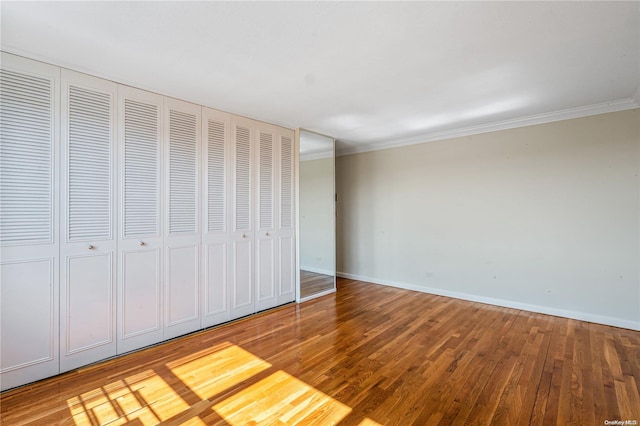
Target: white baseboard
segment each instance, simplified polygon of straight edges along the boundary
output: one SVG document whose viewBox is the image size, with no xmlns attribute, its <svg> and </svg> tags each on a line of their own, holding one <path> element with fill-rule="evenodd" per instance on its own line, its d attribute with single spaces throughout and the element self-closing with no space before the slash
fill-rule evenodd
<svg viewBox="0 0 640 426">
<path fill-rule="evenodd" d="M 333 276 L 335 273 L 335 271 L 317 268 L 305 266 L 300 265 L 300 270 L 302 271 L 306 271 L 321 274 Z"/>
<path fill-rule="evenodd" d="M 452 291 L 387 280 L 382 280 L 375 278 L 362 276 L 341 272 L 337 272 L 338 277 L 350 279 L 415 291 L 454 298 L 463 300 L 528 311 L 601 324 L 640 331 L 640 322 L 636 322 L 623 319 L 584 312 L 573 311 L 537 305 L 528 304 L 514 301 Z"/>
<path fill-rule="evenodd" d="M 335 288 L 327 290 L 317 293 L 304 297 L 299 298 L 296 303 L 301 303 L 314 299 L 324 296 L 329 294 L 336 293 L 336 289 Z"/>
</svg>

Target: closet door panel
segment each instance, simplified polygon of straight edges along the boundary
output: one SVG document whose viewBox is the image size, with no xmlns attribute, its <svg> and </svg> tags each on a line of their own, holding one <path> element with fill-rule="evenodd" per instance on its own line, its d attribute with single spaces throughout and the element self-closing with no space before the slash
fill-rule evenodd
<svg viewBox="0 0 640 426">
<path fill-rule="evenodd" d="M 1 349 L 2 371 L 2 390 L 4 390 L 57 374 L 59 370 L 58 357 L 58 309 L 55 267 L 55 258 L 39 259 L 33 258 L 25 261 L 3 262 L 0 266 L 0 278 L 1 282 L 0 293 L 0 321 L 2 341 Z"/>
<path fill-rule="evenodd" d="M 104 302 L 113 300 L 113 257 L 111 253 L 96 255 L 67 257 L 67 273 L 65 285 L 66 291 L 66 304 L 65 321 L 67 325 L 64 342 L 68 354 L 74 354 L 89 350 L 93 348 L 113 343 L 114 338 L 113 319 L 113 304 Z M 115 355 L 113 351 L 106 356 Z"/>
<path fill-rule="evenodd" d="M 168 249 L 167 299 L 169 302 L 168 310 L 167 327 L 179 326 L 184 323 L 196 321 L 198 322 L 197 326 L 193 324 L 186 332 L 199 329 L 199 297 L 198 293 L 199 271 L 199 245 L 192 246 L 178 247 L 172 247 Z"/>
<path fill-rule="evenodd" d="M 165 177 L 165 186 L 167 193 L 166 213 L 167 220 L 165 238 L 166 255 L 165 266 L 165 324 L 164 339 L 172 338 L 199 329 L 201 325 L 200 314 L 200 247 L 201 243 L 200 220 L 200 153 L 201 107 L 196 105 L 165 97 L 165 169 L 167 173 Z"/>
<path fill-rule="evenodd" d="M 232 317 L 236 318 L 248 315 L 255 312 L 254 305 L 254 293 L 253 276 L 253 242 L 247 238 L 246 239 L 234 242 L 233 256 L 234 260 L 233 270 L 234 280 L 232 284 Z"/>
<path fill-rule="evenodd" d="M 261 311 L 278 305 L 276 289 L 277 275 L 275 241 L 276 196 L 276 128 L 260 123 L 256 129 L 257 136 L 256 187 L 257 191 L 256 238 L 256 274 L 255 278 L 256 292 L 256 310 Z"/>
<path fill-rule="evenodd" d="M 278 284 L 278 304 L 289 303 L 295 299 L 295 270 L 296 266 L 295 257 L 295 173 L 294 136 L 293 131 L 286 129 L 280 129 L 278 137 L 279 141 L 279 168 L 278 173 L 279 179 L 278 192 L 279 204 L 278 237 L 279 277 Z"/>
<path fill-rule="evenodd" d="M 229 318 L 228 310 L 227 291 L 227 258 L 228 244 L 225 242 L 221 243 L 205 243 L 204 248 L 204 256 L 206 264 L 204 283 L 204 292 L 203 299 L 204 303 L 203 312 L 203 327 L 207 327 L 224 322 Z"/>
<path fill-rule="evenodd" d="M 254 235 L 253 186 L 254 148 L 254 121 L 234 116 L 232 120 L 233 172 L 233 185 L 232 206 L 233 228 L 231 234 L 232 246 L 229 269 L 231 273 L 230 286 L 230 314 L 232 319 L 247 315 L 255 312 L 254 259 L 254 246 L 253 241 Z"/>
<path fill-rule="evenodd" d="M 275 252 L 276 254 L 274 240 L 270 235 L 263 238 L 258 238 L 256 244 L 257 250 L 256 259 L 257 257 L 256 274 L 256 311 L 264 310 L 272 307 L 277 306 L 275 287 L 276 282 L 275 277 Z"/>
<path fill-rule="evenodd" d="M 116 253 L 115 212 L 115 169 L 116 99 L 117 85 L 108 81 L 62 69 L 62 145 L 63 155 L 62 216 L 61 227 L 64 237 L 61 244 L 61 347 L 60 370 L 65 371 L 112 356 L 116 354 L 115 321 L 115 257 Z"/>
<path fill-rule="evenodd" d="M 280 279 L 278 285 L 278 298 L 279 304 L 287 303 L 295 300 L 295 238 L 292 236 L 283 235 L 278 240 L 279 266 L 279 273 Z"/>
<path fill-rule="evenodd" d="M 162 340 L 161 301 L 160 273 L 161 250 L 157 249 L 134 250 L 136 249 L 123 251 L 121 258 L 123 273 L 121 287 L 123 305 L 120 308 L 122 312 L 122 321 L 120 325 L 121 335 L 118 352 L 122 353 L 157 342 Z"/>
<path fill-rule="evenodd" d="M 164 249 L 162 205 L 162 147 L 161 120 L 163 108 L 163 96 L 127 87 L 121 85 L 118 90 L 119 95 L 120 209 L 120 223 L 118 247 L 118 354 L 163 341 L 163 257 Z"/>
<path fill-rule="evenodd" d="M 54 67 L 1 52 L 0 72 L 0 196 L 0 390 L 4 390 L 57 374 L 59 370 L 59 287 L 58 188 L 56 184 L 59 180 L 59 125 L 60 68 Z"/>
<path fill-rule="evenodd" d="M 54 359 L 52 351 L 54 337 L 52 328 L 54 308 L 53 291 L 53 267 L 51 258 L 21 262 L 4 262 L 1 267 L 1 277 L 3 282 L 2 293 L 2 335 L 13 344 L 1 347 L 3 363 L 14 368 L 36 363 L 41 360 Z M 14 320 L 25 327 L 20 329 L 14 326 Z"/>
<path fill-rule="evenodd" d="M 202 143 L 203 171 L 203 205 L 204 209 L 202 229 L 203 256 L 202 305 L 202 328 L 221 323 L 229 320 L 228 295 L 227 289 L 228 269 L 229 232 L 231 228 L 228 222 L 230 215 L 228 211 L 229 205 L 227 197 L 230 192 L 229 188 L 230 180 L 227 175 L 231 169 L 228 165 L 231 159 L 230 152 L 230 114 L 207 108 L 203 108 L 202 131 L 203 139 Z"/>
</svg>

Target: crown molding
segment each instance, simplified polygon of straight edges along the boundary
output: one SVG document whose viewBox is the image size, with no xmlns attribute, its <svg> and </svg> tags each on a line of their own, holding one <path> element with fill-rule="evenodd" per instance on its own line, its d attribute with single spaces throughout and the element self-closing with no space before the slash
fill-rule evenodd
<svg viewBox="0 0 640 426">
<path fill-rule="evenodd" d="M 339 148 L 339 140 L 337 140 L 337 149 L 336 156 L 341 156 L 393 148 L 466 136 L 521 127 L 589 116 L 632 109 L 640 107 L 640 88 L 633 97 L 580 107 L 561 110 L 491 123 L 446 131 L 419 135 L 398 139 L 359 145 L 343 148 Z"/>
</svg>

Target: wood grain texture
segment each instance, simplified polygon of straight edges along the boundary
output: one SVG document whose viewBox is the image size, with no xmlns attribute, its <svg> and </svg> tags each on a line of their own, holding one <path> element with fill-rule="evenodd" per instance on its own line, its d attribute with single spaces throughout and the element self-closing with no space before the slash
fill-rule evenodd
<svg viewBox="0 0 640 426">
<path fill-rule="evenodd" d="M 322 274 L 301 270 L 300 273 L 300 296 L 303 298 L 326 291 L 334 289 L 334 276 Z"/>
<path fill-rule="evenodd" d="M 339 278 L 337 292 L 299 305 L 290 305 L 7 392 L 0 397 L 2 425 L 70 425 L 229 424 L 452 425 L 473 424 L 546 425 L 554 424 L 603 425 L 605 420 L 640 420 L 640 332 L 408 291 Z"/>
</svg>

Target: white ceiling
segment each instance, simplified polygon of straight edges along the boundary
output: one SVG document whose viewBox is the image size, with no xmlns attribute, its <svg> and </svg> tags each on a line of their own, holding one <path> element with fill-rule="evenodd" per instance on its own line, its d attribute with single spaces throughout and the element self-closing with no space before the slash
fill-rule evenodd
<svg viewBox="0 0 640 426">
<path fill-rule="evenodd" d="M 640 2 L 180 2 L 14 2 L 1 1 L 1 49 L 168 95 L 292 128 L 301 127 L 336 137 L 343 153 L 455 135 L 572 116 L 637 107 L 640 103 Z"/>
</svg>

